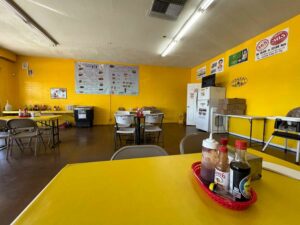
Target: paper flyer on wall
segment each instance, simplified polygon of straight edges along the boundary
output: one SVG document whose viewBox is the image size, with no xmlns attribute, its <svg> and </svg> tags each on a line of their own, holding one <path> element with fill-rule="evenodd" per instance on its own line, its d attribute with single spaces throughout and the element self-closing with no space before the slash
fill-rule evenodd
<svg viewBox="0 0 300 225">
<path fill-rule="evenodd" d="M 269 36 L 264 39 L 259 41 L 256 43 L 256 47 L 255 60 L 257 61 L 278 54 L 282 53 L 288 50 L 288 45 L 289 27 L 285 29 L 280 31 L 274 34 Z"/>
<path fill-rule="evenodd" d="M 206 77 L 206 66 L 202 66 L 204 67 L 199 68 L 196 73 L 196 78 L 197 80 L 201 80 L 205 75 Z"/>
<path fill-rule="evenodd" d="M 138 68 L 133 66 L 127 66 L 109 65 L 109 75 L 111 78 L 111 92 L 112 94 L 123 95 L 137 95 L 139 90 L 139 85 L 138 87 L 139 82 L 138 77 Z"/>
<path fill-rule="evenodd" d="M 246 49 L 248 48 L 244 49 L 240 51 L 229 56 L 229 66 L 231 66 L 242 63 L 248 61 L 248 49 Z"/>
<path fill-rule="evenodd" d="M 110 94 L 110 78 L 108 75 L 106 65 L 102 64 L 89 63 L 81 62 L 77 62 L 75 65 L 75 73 L 76 89 L 76 93 L 87 94 Z"/>
<path fill-rule="evenodd" d="M 222 59 L 219 59 L 211 63 L 211 69 L 210 73 L 213 74 L 219 73 L 224 71 L 224 58 L 220 58 Z"/>
</svg>

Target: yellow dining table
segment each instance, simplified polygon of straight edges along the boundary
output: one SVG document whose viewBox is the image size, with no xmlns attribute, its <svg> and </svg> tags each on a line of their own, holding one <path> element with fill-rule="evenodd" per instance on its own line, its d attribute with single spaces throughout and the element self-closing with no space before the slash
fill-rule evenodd
<svg viewBox="0 0 300 225">
<path fill-rule="evenodd" d="M 300 181 L 264 170 L 262 180 L 252 182 L 258 196 L 257 202 L 245 211 L 235 211 L 224 208 L 211 200 L 199 186 L 192 175 L 191 164 L 200 160 L 201 154 L 193 154 L 181 155 L 136 159 L 73 164 L 68 165 L 59 172 L 56 176 L 14 221 L 13 224 L 61 224 L 65 225 L 70 224 L 131 225 L 232 225 L 254 225 L 295 224 L 299 223 Z M 283 161 L 262 153 L 258 153 L 268 161 L 278 163 L 299 170 L 298 166 Z"/>
<path fill-rule="evenodd" d="M 60 142 L 59 133 L 59 118 L 62 116 L 60 115 L 43 115 L 39 116 L 33 117 L 28 117 L 10 116 L 4 116 L 0 117 L 0 120 L 3 120 L 8 121 L 12 119 L 29 119 L 33 120 L 37 122 L 43 126 L 49 127 L 51 128 L 52 142 L 52 148 L 56 147 Z"/>
</svg>

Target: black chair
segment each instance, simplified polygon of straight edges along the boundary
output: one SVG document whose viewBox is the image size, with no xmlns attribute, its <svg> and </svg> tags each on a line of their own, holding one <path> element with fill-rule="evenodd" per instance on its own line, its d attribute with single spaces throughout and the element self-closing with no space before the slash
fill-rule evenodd
<svg viewBox="0 0 300 225">
<path fill-rule="evenodd" d="M 264 147 L 262 151 L 266 151 L 265 150 L 275 136 L 278 137 L 285 138 L 285 150 L 287 150 L 287 144 L 288 139 L 294 140 L 297 141 L 296 158 L 296 163 L 299 163 L 300 151 L 300 107 L 299 107 L 292 110 L 288 113 L 286 117 L 280 117 L 276 118 L 274 126 L 274 131 Z"/>
</svg>

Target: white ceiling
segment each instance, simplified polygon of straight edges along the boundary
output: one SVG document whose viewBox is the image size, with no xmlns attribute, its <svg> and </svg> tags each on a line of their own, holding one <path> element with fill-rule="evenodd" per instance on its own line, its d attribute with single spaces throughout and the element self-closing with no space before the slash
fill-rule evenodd
<svg viewBox="0 0 300 225">
<path fill-rule="evenodd" d="M 188 0 L 182 12 L 176 21 L 164 20 L 147 16 L 153 0 L 15 0 L 19 5 L 61 44 L 56 47 L 52 47 L 47 40 L 30 28 L 10 11 L 0 4 L 0 46 L 11 50 L 19 54 L 26 55 L 95 60 L 127 63 L 187 67 L 192 67 L 268 29 L 300 13 L 300 0 L 217 0 L 196 23 L 191 31 L 185 36 L 171 53 L 165 59 L 159 56 L 172 37 L 194 10 L 201 0 Z M 168 38 L 163 38 L 164 34 Z"/>
</svg>

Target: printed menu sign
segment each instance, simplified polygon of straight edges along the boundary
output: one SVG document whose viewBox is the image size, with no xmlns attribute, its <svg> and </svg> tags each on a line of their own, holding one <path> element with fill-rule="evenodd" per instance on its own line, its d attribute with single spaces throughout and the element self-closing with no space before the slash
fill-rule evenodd
<svg viewBox="0 0 300 225">
<path fill-rule="evenodd" d="M 78 62 L 75 65 L 75 73 L 76 93 L 87 94 L 106 94 L 129 95 L 137 95 L 139 90 L 138 81 L 138 67 L 101 64 Z"/>
<path fill-rule="evenodd" d="M 112 94 L 123 95 L 137 95 L 138 93 L 138 68 L 136 67 L 129 66 L 125 66 L 109 65 L 109 75 L 111 78 L 111 92 Z"/>
<path fill-rule="evenodd" d="M 222 58 L 218 60 L 211 63 L 211 69 L 210 73 L 213 74 L 219 73 L 224 71 L 224 58 Z"/>
<path fill-rule="evenodd" d="M 110 80 L 108 76 L 107 77 L 106 67 L 104 64 L 86 63 L 81 62 L 77 62 L 75 65 L 75 69 L 76 73 L 75 75 L 76 85 L 76 93 L 89 94 L 109 94 L 110 92 Z"/>
<path fill-rule="evenodd" d="M 289 27 L 285 29 L 280 31 L 275 34 L 269 36 L 264 39 L 259 41 L 256 43 L 256 47 L 255 60 L 257 61 L 274 55 L 282 53 L 288 50 L 288 43 Z"/>
<path fill-rule="evenodd" d="M 248 61 L 248 49 L 246 49 L 248 48 L 244 49 L 236 53 L 229 56 L 229 66 L 231 66 L 244 62 Z"/>
<path fill-rule="evenodd" d="M 202 67 L 197 70 L 196 77 L 197 80 L 201 80 L 206 74 L 206 66 Z"/>
</svg>

